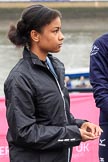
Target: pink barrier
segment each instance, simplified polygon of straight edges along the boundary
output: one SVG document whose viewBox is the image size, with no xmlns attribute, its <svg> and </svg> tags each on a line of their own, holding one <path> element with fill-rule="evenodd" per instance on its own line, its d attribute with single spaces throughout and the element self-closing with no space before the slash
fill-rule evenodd
<svg viewBox="0 0 108 162">
<path fill-rule="evenodd" d="M 99 110 L 100 109 L 96 108 L 92 93 L 80 93 L 76 94 L 72 94 L 70 95 L 71 111 L 75 117 L 76 118 L 85 119 L 90 121 L 96 124 L 98 124 Z M 77 161 L 84 162 L 99 162 L 98 157 L 98 140 L 93 140 L 95 141 L 83 142 L 79 146 L 75 147 L 74 146 L 72 161 L 70 162 L 79 162 Z"/>
<path fill-rule="evenodd" d="M 98 124 L 99 109 L 96 108 L 92 93 L 77 93 L 75 94 L 70 94 L 71 112 L 74 114 L 75 118 L 86 119 L 94 123 Z M 72 161 L 70 162 L 79 162 L 77 161 L 84 162 L 98 162 L 98 140 L 93 140 L 95 141 L 83 142 L 79 146 L 75 147 L 74 146 Z M 3 162 L 9 162 L 9 158 L 8 153 L 9 155 L 8 149 L 8 145 L 6 139 L 7 126 L 6 117 L 4 98 L 0 98 L 0 161 Z"/>
<path fill-rule="evenodd" d="M 5 102 L 3 97 L 1 98 L 0 99 L 0 162 L 9 162 L 9 158 L 8 154 L 9 154 L 7 141 L 6 140 L 6 134 L 8 126 L 7 125 L 6 119 Z"/>
</svg>

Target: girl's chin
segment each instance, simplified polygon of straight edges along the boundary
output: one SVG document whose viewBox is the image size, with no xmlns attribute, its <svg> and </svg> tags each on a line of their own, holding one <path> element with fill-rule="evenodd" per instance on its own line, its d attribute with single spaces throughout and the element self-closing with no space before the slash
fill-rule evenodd
<svg viewBox="0 0 108 162">
<path fill-rule="evenodd" d="M 61 47 L 52 52 L 53 53 L 57 53 L 61 51 Z"/>
<path fill-rule="evenodd" d="M 53 53 L 57 53 L 61 51 L 59 50 L 57 51 L 50 52 Z"/>
</svg>

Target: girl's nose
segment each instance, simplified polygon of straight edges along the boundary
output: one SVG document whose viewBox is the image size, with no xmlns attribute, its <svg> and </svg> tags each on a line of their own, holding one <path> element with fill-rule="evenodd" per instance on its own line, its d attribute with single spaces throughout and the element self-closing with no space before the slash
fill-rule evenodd
<svg viewBox="0 0 108 162">
<path fill-rule="evenodd" d="M 59 40 L 60 38 L 60 40 L 64 40 L 64 36 L 62 32 L 60 32 Z"/>
</svg>

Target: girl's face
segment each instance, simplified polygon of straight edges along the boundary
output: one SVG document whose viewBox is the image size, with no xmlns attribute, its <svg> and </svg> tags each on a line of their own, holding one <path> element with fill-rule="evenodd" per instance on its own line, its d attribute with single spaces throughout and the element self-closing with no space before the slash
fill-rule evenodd
<svg viewBox="0 0 108 162">
<path fill-rule="evenodd" d="M 38 33 L 38 40 L 35 45 L 36 45 L 36 50 L 38 50 L 38 52 L 45 54 L 47 54 L 49 52 L 55 53 L 60 51 L 61 48 L 63 43 L 64 37 L 61 31 L 61 21 L 59 17 L 58 17 L 54 19 L 51 23 L 47 25 L 42 28 L 42 32 L 40 33 Z"/>
</svg>

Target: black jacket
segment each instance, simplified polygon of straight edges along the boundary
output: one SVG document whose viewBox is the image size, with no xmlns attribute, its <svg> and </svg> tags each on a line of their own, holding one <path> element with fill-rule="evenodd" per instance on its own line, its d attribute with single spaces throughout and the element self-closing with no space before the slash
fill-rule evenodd
<svg viewBox="0 0 108 162">
<path fill-rule="evenodd" d="M 64 86 L 64 67 L 62 63 L 58 59 L 53 57 L 52 55 L 48 55 L 53 65 L 55 70 L 58 77 L 58 83 L 50 71 L 45 64 L 40 61 L 37 56 L 31 53 L 25 48 L 24 50 L 23 57 L 12 70 L 9 75 L 6 81 L 5 80 L 4 88 L 6 100 L 7 114 L 7 119 L 9 127 L 7 135 L 7 138 L 9 145 L 10 162 L 68 162 L 71 156 L 70 156 L 69 152 L 72 147 L 80 144 L 81 140 L 81 136 L 78 127 L 80 127 L 84 121 L 78 119 L 76 120 L 70 113 L 69 107 L 70 107 L 68 91 Z"/>
</svg>

